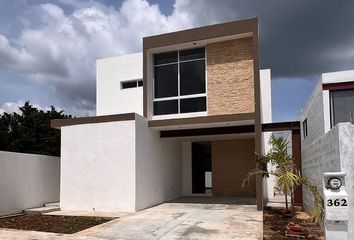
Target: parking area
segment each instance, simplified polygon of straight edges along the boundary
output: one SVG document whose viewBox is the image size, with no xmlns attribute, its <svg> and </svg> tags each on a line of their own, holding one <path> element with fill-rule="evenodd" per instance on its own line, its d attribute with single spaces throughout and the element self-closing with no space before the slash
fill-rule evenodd
<svg viewBox="0 0 354 240">
<path fill-rule="evenodd" d="M 256 210 L 255 199 L 251 198 L 223 198 L 201 197 L 183 197 L 168 203 L 164 203 L 154 207 L 135 213 L 124 215 L 117 219 L 71 235 L 46 233 L 9 230 L 0 230 L 1 239 L 54 239 L 58 240 L 63 239 L 78 240 L 110 240 L 114 239 L 135 240 L 203 240 L 219 239 L 228 240 L 240 239 L 245 240 L 263 239 L 263 221 L 262 212 Z"/>
<path fill-rule="evenodd" d="M 196 239 L 194 240 L 204 239 L 262 239 L 263 227 L 262 212 L 256 210 L 255 199 L 241 198 L 184 197 L 171 202 L 162 204 L 121 218 L 102 225 L 91 228 L 80 233 L 82 235 L 106 239 L 155 240 Z"/>
</svg>

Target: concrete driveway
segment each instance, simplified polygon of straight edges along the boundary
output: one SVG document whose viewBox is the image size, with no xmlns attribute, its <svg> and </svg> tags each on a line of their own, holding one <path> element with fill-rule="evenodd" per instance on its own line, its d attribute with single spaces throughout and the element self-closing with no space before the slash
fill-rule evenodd
<svg viewBox="0 0 354 240">
<path fill-rule="evenodd" d="M 165 203 L 121 218 L 110 222 L 84 231 L 78 234 L 106 239 L 150 240 L 174 240 L 189 239 L 198 240 L 215 239 L 219 240 L 252 239 L 262 239 L 263 227 L 262 216 L 262 212 L 257 211 L 254 199 L 236 198 L 226 198 L 184 197 L 169 203 Z"/>
<path fill-rule="evenodd" d="M 231 240 L 240 239 L 245 240 L 262 239 L 263 231 L 262 212 L 256 210 L 255 200 L 242 198 L 228 198 L 184 197 L 169 203 L 165 203 L 145 210 L 123 216 L 117 219 L 101 225 L 71 235 L 24 231 L 10 230 L 0 230 L 0 239 L 16 239 L 27 240 L 31 239 L 72 240 L 111 240 L 115 239 L 134 240 L 209 240 Z"/>
</svg>

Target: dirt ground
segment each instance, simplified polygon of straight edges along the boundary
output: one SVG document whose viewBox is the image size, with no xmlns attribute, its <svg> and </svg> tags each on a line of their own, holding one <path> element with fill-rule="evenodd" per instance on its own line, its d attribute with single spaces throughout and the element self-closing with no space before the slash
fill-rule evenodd
<svg viewBox="0 0 354 240">
<path fill-rule="evenodd" d="M 264 210 L 263 218 L 264 222 L 264 240 L 277 239 L 275 240 L 288 239 L 285 236 L 286 227 L 289 222 L 294 222 L 292 223 L 298 224 L 304 228 L 304 232 L 307 240 L 318 240 L 325 239 L 318 225 L 305 218 L 301 217 L 286 218 L 281 214 L 280 210 Z M 307 213 L 298 212 L 297 215 L 302 215 L 303 217 Z"/>
<path fill-rule="evenodd" d="M 91 227 L 107 222 L 114 218 L 90 217 L 60 216 L 38 215 L 30 215 L 26 214 L 23 215 L 5 218 L 0 219 L 0 228 L 4 228 L 24 230 L 40 231 L 45 232 L 61 233 L 72 234 Z"/>
</svg>

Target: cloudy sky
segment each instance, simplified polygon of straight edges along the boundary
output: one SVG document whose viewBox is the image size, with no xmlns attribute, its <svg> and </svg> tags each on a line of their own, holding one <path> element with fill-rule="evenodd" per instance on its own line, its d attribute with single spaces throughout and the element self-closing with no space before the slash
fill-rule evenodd
<svg viewBox="0 0 354 240">
<path fill-rule="evenodd" d="M 47 0 L 0 0 L 0 112 L 16 110 L 17 106 L 28 100 L 42 108 L 52 105 L 75 115 L 95 115 L 95 59 L 142 51 L 142 37 L 200 26 L 258 16 L 260 25 L 260 58 L 261 68 L 272 68 L 273 121 L 284 121 L 296 119 L 302 106 L 306 101 L 321 73 L 325 72 L 354 69 L 354 1 L 350 0 L 245 0 L 241 1 L 233 0 L 115 0 Z"/>
</svg>

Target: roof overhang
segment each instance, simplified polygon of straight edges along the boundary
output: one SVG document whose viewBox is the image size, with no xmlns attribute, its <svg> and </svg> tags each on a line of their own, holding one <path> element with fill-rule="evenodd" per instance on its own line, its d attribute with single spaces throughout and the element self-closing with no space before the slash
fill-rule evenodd
<svg viewBox="0 0 354 240">
<path fill-rule="evenodd" d="M 219 115 L 211 116 L 207 116 L 184 118 L 167 119 L 159 120 L 152 120 L 148 121 L 148 127 L 158 130 L 170 130 L 193 129 L 211 128 L 230 127 L 234 126 L 255 125 L 255 113 L 244 113 L 242 114 Z"/>
<path fill-rule="evenodd" d="M 293 121 L 289 122 L 285 122 L 267 123 L 263 123 L 262 126 L 262 132 L 270 132 L 281 131 L 285 131 L 300 130 L 300 122 L 298 121 Z"/>
<path fill-rule="evenodd" d="M 58 119 L 51 120 L 51 127 L 54 128 L 60 129 L 62 127 L 76 125 L 87 124 L 100 123 L 107 122 L 122 121 L 135 120 L 136 118 L 136 113 L 126 113 L 124 114 L 106 115 L 102 116 L 82 117 L 78 118 Z"/>
</svg>

